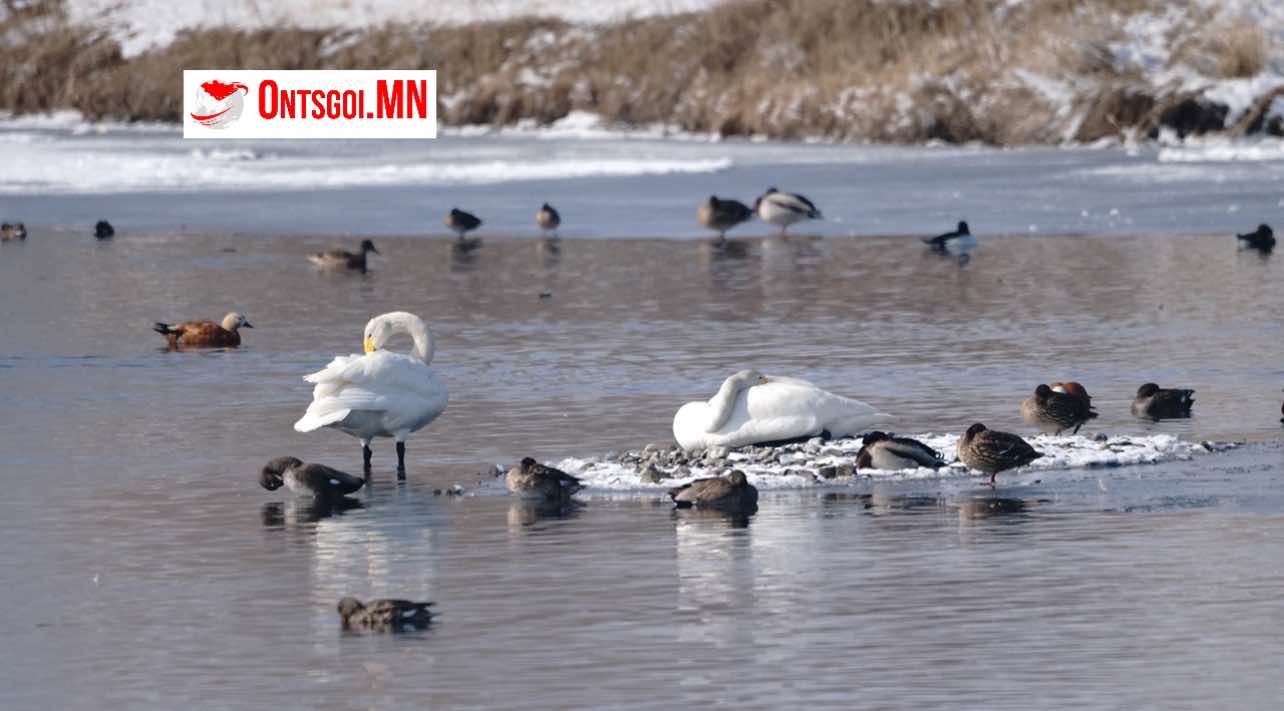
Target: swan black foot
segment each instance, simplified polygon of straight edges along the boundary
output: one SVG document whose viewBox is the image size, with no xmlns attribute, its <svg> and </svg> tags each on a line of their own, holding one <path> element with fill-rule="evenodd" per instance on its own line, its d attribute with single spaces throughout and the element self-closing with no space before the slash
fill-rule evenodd
<svg viewBox="0 0 1284 711">
<path fill-rule="evenodd" d="M 396 450 L 398 459 L 397 476 L 398 480 L 405 480 L 405 446 L 404 442 L 396 442 Z"/>
<path fill-rule="evenodd" d="M 364 473 L 366 478 L 369 479 L 371 474 L 372 467 L 371 465 L 373 452 L 371 448 L 366 444 L 363 443 L 362 448 Z"/>
</svg>

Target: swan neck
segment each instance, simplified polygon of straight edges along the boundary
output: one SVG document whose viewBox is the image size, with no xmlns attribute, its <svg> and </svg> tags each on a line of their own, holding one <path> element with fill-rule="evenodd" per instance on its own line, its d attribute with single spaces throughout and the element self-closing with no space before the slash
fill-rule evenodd
<svg viewBox="0 0 1284 711">
<path fill-rule="evenodd" d="M 724 381 L 718 392 L 708 403 L 711 410 L 711 418 L 707 430 L 709 432 L 713 432 L 721 428 L 728 420 L 733 410 L 738 394 L 743 388 L 743 384 L 738 377 L 734 376 Z"/>
<path fill-rule="evenodd" d="M 426 364 L 430 363 L 435 352 L 435 344 L 431 332 L 422 321 L 416 320 L 407 324 L 407 328 L 414 342 L 413 355 Z"/>
</svg>

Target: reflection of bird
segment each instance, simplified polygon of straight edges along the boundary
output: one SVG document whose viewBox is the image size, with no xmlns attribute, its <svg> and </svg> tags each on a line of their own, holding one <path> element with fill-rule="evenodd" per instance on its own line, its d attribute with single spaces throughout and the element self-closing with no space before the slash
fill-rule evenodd
<svg viewBox="0 0 1284 711">
<path fill-rule="evenodd" d="M 1131 411 L 1134 416 L 1153 420 L 1190 417 L 1194 390 L 1190 389 L 1163 389 L 1154 383 L 1146 383 L 1140 387 L 1131 407 Z"/>
<path fill-rule="evenodd" d="M 110 239 L 114 236 L 115 231 L 111 224 L 105 220 L 99 220 L 95 226 L 95 237 L 100 240 Z"/>
<path fill-rule="evenodd" d="M 292 492 L 311 495 L 317 498 L 332 498 L 344 496 L 360 490 L 365 484 L 364 480 L 341 471 L 319 464 L 305 463 L 294 457 L 282 457 L 271 460 L 263 468 L 260 475 L 260 485 L 271 492 L 284 486 Z"/>
<path fill-rule="evenodd" d="M 970 232 L 967 222 L 960 220 L 955 231 L 942 234 L 935 237 L 922 239 L 923 243 L 928 245 L 933 251 L 956 256 L 965 256 L 977 246 L 977 240 Z"/>
<path fill-rule="evenodd" d="M 579 479 L 560 470 L 538 463 L 534 458 L 526 457 L 518 464 L 509 469 L 504 480 L 509 491 L 524 498 L 533 499 L 540 499 L 551 502 L 563 501 L 584 487 Z"/>
<path fill-rule="evenodd" d="M 935 469 L 945 466 L 945 462 L 940 453 L 920 441 L 910 438 L 898 437 L 879 431 L 867 433 L 863 438 L 863 445 L 856 455 L 856 467 L 860 469 L 870 469 L 897 470 L 925 467 Z"/>
<path fill-rule="evenodd" d="M 743 471 L 734 470 L 725 478 L 718 477 L 697 479 L 689 483 L 669 490 L 668 494 L 678 508 L 693 507 L 711 508 L 726 511 L 751 513 L 756 510 L 758 495 L 757 488 L 748 483 L 746 476 Z"/>
<path fill-rule="evenodd" d="M 170 348 L 176 349 L 184 347 L 209 348 L 236 347 L 241 344 L 241 337 L 238 331 L 240 327 L 253 328 L 243 315 L 236 312 L 229 312 L 221 323 L 205 320 L 188 321 L 173 326 L 157 321 L 152 329 L 166 337 Z"/>
<path fill-rule="evenodd" d="M 0 241 L 25 240 L 27 236 L 27 231 L 24 223 L 3 223 L 0 227 Z"/>
<path fill-rule="evenodd" d="M 366 239 L 361 242 L 359 254 L 338 249 L 325 251 L 311 255 L 308 258 L 312 263 L 322 268 L 343 270 L 357 270 L 364 274 L 367 270 L 367 253 L 372 252 L 379 254 L 371 239 Z"/>
<path fill-rule="evenodd" d="M 766 192 L 756 200 L 754 210 L 762 220 L 779 228 L 779 233 L 783 234 L 789 225 L 808 219 L 820 219 L 823 215 L 810 200 L 799 194 L 779 192 L 775 187 L 769 187 Z"/>
<path fill-rule="evenodd" d="M 482 220 L 474 215 L 453 207 L 451 211 L 444 220 L 447 227 L 457 234 L 457 240 L 454 245 L 454 249 L 466 252 L 474 250 L 481 246 L 481 238 L 464 238 L 466 233 L 477 228 L 482 224 Z"/>
<path fill-rule="evenodd" d="M 352 597 L 343 597 L 337 605 L 344 629 L 384 632 L 396 632 L 407 628 L 422 629 L 428 627 L 434 614 L 428 609 L 435 603 L 429 602 L 416 602 L 398 599 L 379 599 L 364 603 Z"/>
<path fill-rule="evenodd" d="M 702 203 L 697 212 L 697 217 L 700 224 L 712 230 L 719 232 L 719 238 L 725 240 L 726 232 L 740 224 L 752 218 L 754 213 L 748 206 L 734 199 L 720 199 L 715 196 L 710 196 L 706 202 Z"/>
<path fill-rule="evenodd" d="M 361 439 L 365 472 L 369 475 L 372 453 L 369 442 L 375 437 L 395 437 L 399 479 L 405 475 L 405 441 L 408 435 L 428 425 L 445 410 L 448 400 L 447 387 L 429 366 L 435 349 L 432 334 L 420 318 L 405 312 L 390 312 L 371 319 L 364 329 L 364 354 L 337 357 L 321 371 L 306 376 L 305 380 L 315 384 L 312 403 L 294 427 L 299 432 L 309 432 L 325 426 L 337 429 Z M 415 344 L 411 355 L 382 350 L 393 336 L 402 333 L 410 335 Z"/>
<path fill-rule="evenodd" d="M 1020 409 L 1023 420 L 1028 424 L 1036 426 L 1043 432 L 1058 434 L 1067 429 L 1072 429 L 1076 435 L 1080 427 L 1090 419 L 1096 418 L 1098 414 L 1092 410 L 1085 392 L 1083 397 L 1065 392 L 1057 392 L 1045 384 L 1040 384 L 1031 396 L 1022 401 Z"/>
<path fill-rule="evenodd" d="M 1018 435 L 988 429 L 981 423 L 972 424 L 958 442 L 957 449 L 959 459 L 970 468 L 991 474 L 990 484 L 994 483 L 997 472 L 1025 465 L 1045 455 L 1036 450 Z"/>
<path fill-rule="evenodd" d="M 1258 250 L 1262 252 L 1270 252 L 1276 244 L 1275 236 L 1274 238 L 1272 228 L 1265 224 L 1260 224 L 1257 229 L 1253 232 L 1245 234 L 1238 234 L 1237 237 L 1246 247 Z"/>
<path fill-rule="evenodd" d="M 557 210 L 545 202 L 535 216 L 537 225 L 545 232 L 552 232 L 554 239 L 557 235 L 557 230 L 561 223 L 560 215 Z"/>
<path fill-rule="evenodd" d="M 673 423 L 673 433 L 679 445 L 690 451 L 718 447 L 734 448 L 765 442 L 772 442 L 827 434 L 832 437 L 849 436 L 866 429 L 872 424 L 888 417 L 866 403 L 828 392 L 807 381 L 779 376 L 766 376 L 752 369 L 741 371 L 726 379 L 715 396 L 709 400 L 686 403 L 676 412 Z"/>
</svg>

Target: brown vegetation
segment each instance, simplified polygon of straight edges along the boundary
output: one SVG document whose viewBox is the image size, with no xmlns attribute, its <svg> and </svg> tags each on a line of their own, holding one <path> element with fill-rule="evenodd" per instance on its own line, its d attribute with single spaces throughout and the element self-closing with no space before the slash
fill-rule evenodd
<svg viewBox="0 0 1284 711">
<path fill-rule="evenodd" d="M 615 25 L 587 28 L 549 19 L 521 18 L 455 27 L 386 26 L 361 30 L 211 29 L 183 33 L 170 45 L 127 59 L 101 31 L 66 24 L 58 0 L 45 0 L 0 21 L 0 110 L 31 112 L 73 107 L 91 118 L 178 120 L 181 113 L 181 68 L 439 68 L 439 110 L 442 123 L 506 125 L 523 119 L 547 124 L 574 110 L 590 111 L 621 125 L 662 123 L 682 130 L 723 134 L 890 142 L 979 141 L 996 144 L 1044 143 L 1151 132 L 1169 116 L 1182 116 L 1200 131 L 1215 127 L 1216 111 L 1191 115 L 1188 94 L 1149 85 L 1144 69 L 1119 62 L 1110 49 L 1128 15 L 1155 9 L 1163 0 L 1036 0 L 1011 6 L 1000 0 L 949 0 L 929 3 L 876 0 L 734 0 L 701 13 L 642 18 Z M 1261 73 L 1268 60 L 1263 32 L 1245 21 L 1209 23 L 1206 32 L 1184 33 L 1172 56 L 1211 77 L 1244 77 Z M 1189 0 L 1195 24 L 1207 20 L 1201 5 Z"/>
</svg>

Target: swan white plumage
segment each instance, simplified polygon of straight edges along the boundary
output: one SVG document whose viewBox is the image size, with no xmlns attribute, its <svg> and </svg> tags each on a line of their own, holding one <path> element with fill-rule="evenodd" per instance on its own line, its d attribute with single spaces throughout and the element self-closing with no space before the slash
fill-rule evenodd
<svg viewBox="0 0 1284 711">
<path fill-rule="evenodd" d="M 432 334 L 420 318 L 407 312 L 389 312 L 371 319 L 364 329 L 364 354 L 337 357 L 321 371 L 305 376 L 305 381 L 315 384 L 312 403 L 294 426 L 296 431 L 309 432 L 326 426 L 337 429 L 361 439 L 365 472 L 369 475 L 372 452 L 369 444 L 374 437 L 396 437 L 399 478 L 404 478 L 405 438 L 435 420 L 445 410 L 448 400 L 448 388 L 429 366 L 435 350 Z M 411 354 L 394 353 L 382 349 L 398 333 L 408 333 L 415 343 Z"/>
<path fill-rule="evenodd" d="M 686 450 L 700 450 L 714 447 L 735 448 L 761 443 L 815 436 L 827 431 L 833 437 L 851 436 L 866 430 L 874 424 L 890 417 L 863 402 L 830 393 L 807 381 L 788 377 L 766 376 L 754 370 L 743 370 L 726 379 L 715 396 L 708 401 L 687 403 L 678 410 L 673 420 L 673 432 L 678 444 Z"/>
</svg>

